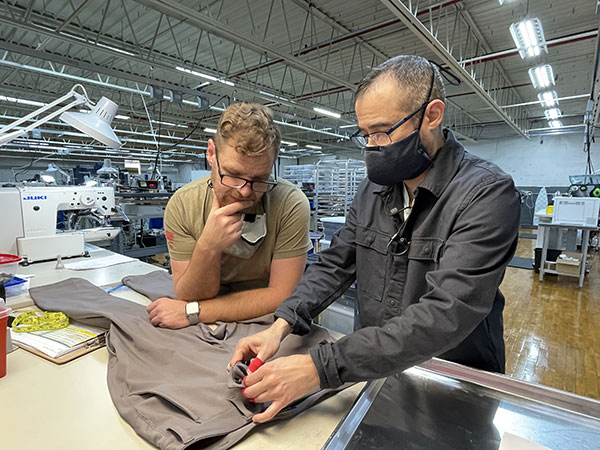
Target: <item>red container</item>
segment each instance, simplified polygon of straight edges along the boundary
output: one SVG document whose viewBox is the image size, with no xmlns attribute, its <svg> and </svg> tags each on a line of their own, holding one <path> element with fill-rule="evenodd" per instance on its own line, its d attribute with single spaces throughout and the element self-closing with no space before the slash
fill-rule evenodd
<svg viewBox="0 0 600 450">
<path fill-rule="evenodd" d="M 16 255 L 0 253 L 0 282 L 10 280 L 15 274 L 18 268 L 18 264 L 22 261 L 22 258 Z"/>
<path fill-rule="evenodd" d="M 8 316 L 11 312 L 11 308 L 6 308 L 0 307 L 0 379 L 6 375 L 6 363 L 7 345 L 6 340 L 7 332 L 7 324 Z"/>
</svg>

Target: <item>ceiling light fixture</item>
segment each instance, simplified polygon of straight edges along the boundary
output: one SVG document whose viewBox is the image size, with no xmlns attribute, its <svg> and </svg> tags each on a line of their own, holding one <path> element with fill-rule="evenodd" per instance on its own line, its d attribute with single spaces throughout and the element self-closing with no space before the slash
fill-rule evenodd
<svg viewBox="0 0 600 450">
<path fill-rule="evenodd" d="M 213 134 L 217 132 L 217 130 L 213 128 L 207 128 L 209 127 L 203 129 L 203 131 L 207 133 L 213 133 Z"/>
<path fill-rule="evenodd" d="M 554 84 L 554 77 L 552 68 L 549 64 L 545 64 L 529 69 L 528 73 L 535 89 L 550 87 L 549 86 Z"/>
<path fill-rule="evenodd" d="M 298 145 L 297 143 L 288 141 L 283 141 L 282 139 L 281 144 L 289 145 L 290 146 L 294 146 Z"/>
<path fill-rule="evenodd" d="M 28 105 L 42 107 L 40 106 L 44 106 L 47 104 L 40 102 L 31 100 L 12 97 L 9 97 L 0 95 L 0 101 L 5 101 Z"/>
<path fill-rule="evenodd" d="M 289 101 L 289 99 L 266 91 L 260 90 L 259 93 L 260 94 L 264 95 L 278 99 L 285 101 Z"/>
<path fill-rule="evenodd" d="M 230 86 L 234 86 L 236 85 L 232 82 L 228 80 L 211 75 L 184 68 L 185 67 L 175 66 L 176 70 L 189 74 L 207 79 L 212 81 L 219 82 L 226 85 Z"/>
<path fill-rule="evenodd" d="M 561 121 L 559 120 L 550 120 L 549 123 L 550 127 L 555 128 L 561 128 L 563 125 Z"/>
<path fill-rule="evenodd" d="M 320 146 L 310 144 L 306 144 L 306 147 L 309 148 L 319 150 L 320 150 L 323 148 Z"/>
<path fill-rule="evenodd" d="M 516 46 L 522 59 L 539 56 L 542 50 L 548 52 L 547 46 L 544 35 L 541 22 L 538 18 L 531 18 L 520 21 L 522 22 L 513 23 L 510 27 L 510 31 Z"/>
<path fill-rule="evenodd" d="M 562 116 L 561 110 L 557 108 L 553 108 L 545 111 L 545 116 L 548 121 L 554 120 L 557 119 Z"/>
<path fill-rule="evenodd" d="M 558 105 L 558 96 L 556 92 L 557 91 L 551 90 L 553 91 L 546 91 L 538 94 L 538 98 L 542 107 L 552 107 L 556 105 Z"/>
<path fill-rule="evenodd" d="M 341 114 L 336 112 L 327 110 L 322 108 L 316 107 L 314 107 L 313 110 L 318 113 L 332 117 L 337 118 L 337 119 L 341 118 Z"/>
</svg>

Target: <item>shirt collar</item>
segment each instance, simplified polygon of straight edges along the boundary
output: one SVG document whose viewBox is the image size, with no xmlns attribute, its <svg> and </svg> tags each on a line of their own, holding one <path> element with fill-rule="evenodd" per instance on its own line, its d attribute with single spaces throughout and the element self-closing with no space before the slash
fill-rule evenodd
<svg viewBox="0 0 600 450">
<path fill-rule="evenodd" d="M 455 175 L 464 156 L 465 151 L 463 146 L 457 141 L 452 132 L 448 129 L 443 130 L 445 140 L 444 144 L 437 152 L 434 158 L 432 166 L 427 173 L 424 179 L 417 189 L 425 189 L 431 192 L 435 197 L 439 197 Z"/>
</svg>

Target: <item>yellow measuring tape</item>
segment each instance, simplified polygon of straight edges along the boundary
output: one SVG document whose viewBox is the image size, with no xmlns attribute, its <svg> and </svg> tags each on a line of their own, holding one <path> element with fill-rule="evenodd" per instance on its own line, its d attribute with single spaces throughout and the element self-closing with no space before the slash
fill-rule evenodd
<svg viewBox="0 0 600 450">
<path fill-rule="evenodd" d="M 26 311 L 15 318 L 12 324 L 12 331 L 19 332 L 50 331 L 64 328 L 69 325 L 69 319 L 63 312 L 48 312 Z"/>
</svg>

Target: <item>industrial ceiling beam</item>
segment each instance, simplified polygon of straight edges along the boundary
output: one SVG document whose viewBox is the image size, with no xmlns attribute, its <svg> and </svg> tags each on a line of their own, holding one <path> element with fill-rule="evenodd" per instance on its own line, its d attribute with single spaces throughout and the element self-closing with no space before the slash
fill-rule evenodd
<svg viewBox="0 0 600 450">
<path fill-rule="evenodd" d="M 474 79 L 471 73 L 466 70 L 452 54 L 432 33 L 401 0 L 381 0 L 383 4 L 389 8 L 405 25 L 411 31 L 439 58 L 450 67 L 453 72 L 475 91 L 478 96 L 504 121 L 515 131 L 524 138 L 529 138 L 525 132 L 488 93 L 481 84 Z"/>
<path fill-rule="evenodd" d="M 342 85 L 354 91 L 357 87 L 348 81 L 318 69 L 298 58 L 290 55 L 249 36 L 245 35 L 230 27 L 212 18 L 184 5 L 174 2 L 168 2 L 165 0 L 135 0 L 136 2 L 154 10 L 192 25 L 203 30 L 258 53 L 268 57 L 277 58 L 284 60 L 286 64 L 325 82 L 335 85 Z"/>
<path fill-rule="evenodd" d="M 87 63 L 83 61 L 44 52 L 40 49 L 33 49 L 26 46 L 19 45 L 13 50 L 22 54 L 43 59 L 47 59 L 57 62 L 54 58 L 61 58 L 61 63 L 83 69 L 82 65 L 87 65 L 88 69 L 95 73 L 100 73 L 121 78 L 166 88 L 170 90 L 175 90 L 192 95 L 209 97 L 213 100 L 217 99 L 220 95 L 197 91 L 193 94 L 189 93 L 194 89 L 182 87 L 167 87 L 168 83 L 122 71 L 118 71 L 95 64 Z M 99 46 L 88 40 L 81 40 L 63 33 L 56 32 L 46 27 L 41 27 L 35 24 L 21 21 L 17 19 L 0 15 L 0 23 L 19 29 L 40 34 L 57 40 L 107 54 L 146 66 L 149 59 L 133 54 L 123 54 L 109 48 Z M 219 88 L 234 92 L 245 92 L 267 101 L 273 101 L 273 97 L 259 93 L 262 87 L 255 89 L 247 83 L 242 83 L 238 81 L 235 86 L 220 85 Z M 182 73 L 174 67 L 182 62 L 176 59 L 172 59 L 172 64 L 165 63 L 171 58 L 161 54 L 151 62 L 152 66 L 175 73 L 181 77 Z M 285 106 L 311 114 L 315 113 L 310 104 L 306 105 L 296 102 L 286 101 L 279 98 L 276 102 Z M 4 41 L 0 41 L 1 48 L 8 50 L 7 45 L 17 45 Z M 112 39 L 109 44 L 119 47 L 119 42 Z M 139 81 L 140 77 L 147 81 Z M 132 79 L 129 74 L 137 79 Z"/>
</svg>

